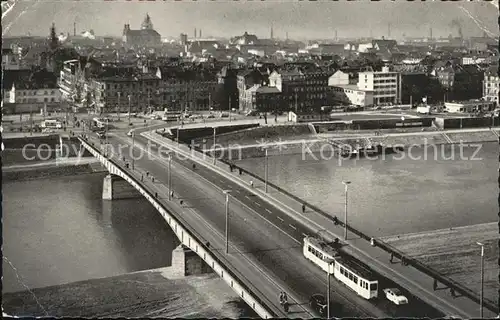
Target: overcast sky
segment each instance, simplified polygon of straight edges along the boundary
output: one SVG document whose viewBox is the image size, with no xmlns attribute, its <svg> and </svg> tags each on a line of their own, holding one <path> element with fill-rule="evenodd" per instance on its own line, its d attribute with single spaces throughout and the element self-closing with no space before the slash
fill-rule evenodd
<svg viewBox="0 0 500 320">
<path fill-rule="evenodd" d="M 339 37 L 388 36 L 388 23 L 391 23 L 391 37 L 412 36 L 427 36 L 432 25 L 434 36 L 457 35 L 457 27 L 451 26 L 454 19 L 461 24 L 464 36 L 483 35 L 483 29 L 498 35 L 498 11 L 492 4 L 485 1 L 436 2 L 408 2 L 403 0 L 374 2 L 364 0 L 349 2 L 343 0 L 336 2 L 306 2 L 291 0 L 257 2 L 245 1 L 236 2 L 224 0 L 210 2 L 202 0 L 195 2 L 185 0 L 181 2 L 165 1 L 150 2 L 135 0 L 128 1 L 122 0 L 109 1 L 99 0 L 28 0 L 20 4 L 2 21 L 5 35 L 46 35 L 52 22 L 56 23 L 57 32 L 73 32 L 73 21 L 77 23 L 77 32 L 93 29 L 97 35 L 121 35 L 124 23 L 130 23 L 132 29 L 139 28 L 146 13 L 150 14 L 156 30 L 164 37 L 178 37 L 181 32 L 187 33 L 189 37 L 193 36 L 195 27 L 203 30 L 203 36 L 222 36 L 227 37 L 241 34 L 245 31 L 256 34 L 259 38 L 268 38 L 273 24 L 275 37 L 284 38 L 287 30 L 290 38 L 326 38 L 333 37 L 336 29 Z"/>
</svg>

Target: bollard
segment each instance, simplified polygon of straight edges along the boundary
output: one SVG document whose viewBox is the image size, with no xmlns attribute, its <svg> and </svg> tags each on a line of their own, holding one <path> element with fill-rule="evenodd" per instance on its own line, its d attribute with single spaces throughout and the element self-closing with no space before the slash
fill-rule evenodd
<svg viewBox="0 0 500 320">
<path fill-rule="evenodd" d="M 391 264 L 393 262 L 393 258 L 394 256 L 392 252 L 390 255 L 390 260 Z"/>
<path fill-rule="evenodd" d="M 144 176 L 142 174 L 141 177 L 141 183 L 143 180 Z"/>
<path fill-rule="evenodd" d="M 154 183 L 154 177 L 151 178 L 153 183 Z"/>
<path fill-rule="evenodd" d="M 158 198 L 158 195 L 156 191 L 155 194 L 155 198 Z"/>
</svg>

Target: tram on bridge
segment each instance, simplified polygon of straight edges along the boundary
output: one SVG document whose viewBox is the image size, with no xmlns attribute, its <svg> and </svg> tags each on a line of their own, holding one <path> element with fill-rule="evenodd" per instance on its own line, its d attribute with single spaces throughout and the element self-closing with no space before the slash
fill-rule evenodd
<svg viewBox="0 0 500 320">
<path fill-rule="evenodd" d="M 336 279 L 341 282 L 354 291 L 360 296 L 366 299 L 370 299 L 378 297 L 378 281 L 372 271 L 366 266 L 360 263 L 349 256 L 341 253 L 330 245 L 322 240 L 312 237 L 304 237 L 303 253 L 305 258 L 317 265 L 326 272 L 333 274 Z"/>
</svg>

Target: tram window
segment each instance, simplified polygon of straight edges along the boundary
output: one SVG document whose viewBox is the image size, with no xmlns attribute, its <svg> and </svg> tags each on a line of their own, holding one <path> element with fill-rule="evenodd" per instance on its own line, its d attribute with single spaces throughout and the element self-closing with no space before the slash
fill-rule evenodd
<svg viewBox="0 0 500 320">
<path fill-rule="evenodd" d="M 370 284 L 370 290 L 373 291 L 377 290 L 377 283 L 374 283 Z"/>
<path fill-rule="evenodd" d="M 364 281 L 360 279 L 360 283 L 361 287 L 365 288 L 364 287 Z"/>
<path fill-rule="evenodd" d="M 352 282 L 353 278 L 351 273 L 350 272 L 348 275 L 349 280 L 351 280 Z"/>
<path fill-rule="evenodd" d="M 343 276 L 344 274 L 344 270 L 341 266 L 340 271 L 340 272 Z"/>
<path fill-rule="evenodd" d="M 358 278 L 355 276 L 353 276 L 354 281 L 357 285 L 358 283 Z"/>
</svg>

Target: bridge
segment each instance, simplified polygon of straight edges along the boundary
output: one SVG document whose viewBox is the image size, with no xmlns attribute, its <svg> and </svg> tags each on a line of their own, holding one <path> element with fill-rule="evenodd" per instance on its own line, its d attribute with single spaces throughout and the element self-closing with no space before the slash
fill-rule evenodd
<svg viewBox="0 0 500 320">
<path fill-rule="evenodd" d="M 308 298 L 315 293 L 326 293 L 325 274 L 302 257 L 302 240 L 305 235 L 318 235 L 330 241 L 343 232 L 342 223 L 337 224 L 329 217 L 311 211 L 300 213 L 301 199 L 290 200 L 279 190 L 273 187 L 266 193 L 261 182 L 249 175 L 230 171 L 227 164 L 204 155 L 185 146 L 143 129 L 137 131 L 134 138 L 128 137 L 123 133 L 110 134 L 107 145 L 92 137 L 81 137 L 82 145 L 105 166 L 114 178 L 108 177 L 104 184 L 112 188 L 116 181 L 123 180 L 147 199 L 160 213 L 184 246 L 191 249 L 209 266 L 222 277 L 231 288 L 263 318 L 287 316 L 278 303 L 278 293 L 284 291 L 288 293 L 291 314 L 295 317 L 308 318 L 315 316 L 315 311 L 308 306 Z M 478 303 L 465 294 L 452 295 L 446 290 L 433 290 L 436 278 L 425 274 L 408 266 L 408 261 L 395 262 L 387 256 L 388 248 L 382 243 L 374 247 L 361 235 L 354 233 L 346 241 L 348 253 L 368 264 L 383 277 L 389 279 L 386 283 L 407 289 L 417 297 L 408 306 L 395 306 L 383 299 L 376 302 L 366 301 L 339 283 L 332 287 L 331 298 L 345 305 L 335 316 L 368 317 L 422 317 L 430 314 L 422 313 L 431 306 L 446 314 L 469 318 L 477 316 L 479 309 Z M 485 304 L 485 317 L 497 316 L 495 306 Z M 104 188 L 109 199 L 119 198 L 120 194 Z M 440 284 L 450 287 L 455 285 L 440 278 Z M 226 202 L 229 198 L 229 216 L 225 214 Z M 229 234 L 226 253 L 226 229 Z M 404 258 L 402 254 L 395 254 L 394 258 Z M 250 179 L 254 181 L 254 188 L 249 185 Z"/>
</svg>

